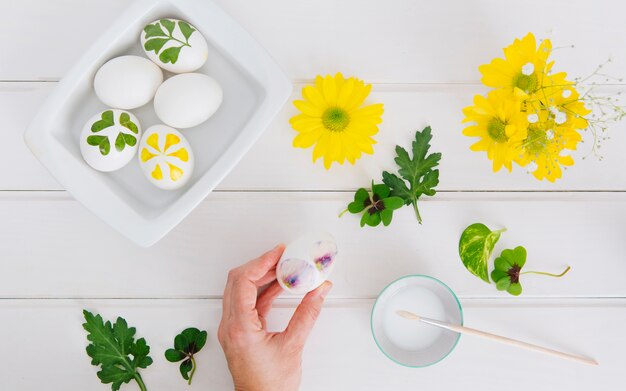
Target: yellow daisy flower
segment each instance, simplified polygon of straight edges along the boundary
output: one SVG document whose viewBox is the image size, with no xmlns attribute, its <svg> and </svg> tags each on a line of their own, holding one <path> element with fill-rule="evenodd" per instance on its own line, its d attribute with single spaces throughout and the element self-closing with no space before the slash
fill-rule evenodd
<svg viewBox="0 0 626 391">
<path fill-rule="evenodd" d="M 548 57 L 551 53 L 552 47 L 550 40 L 543 40 L 537 49 L 536 40 L 533 34 L 529 33 L 522 40 L 517 39 L 509 46 L 504 49 L 505 58 L 496 58 L 492 60 L 490 64 L 481 65 L 478 70 L 483 74 L 482 83 L 487 86 L 498 88 L 511 88 L 516 94 L 521 96 L 535 92 L 542 84 L 542 79 L 551 69 L 553 62 L 548 63 Z"/>
<path fill-rule="evenodd" d="M 463 122 L 475 122 L 463 130 L 464 135 L 472 137 L 480 137 L 481 139 L 469 148 L 474 151 L 486 151 L 489 159 L 493 161 L 493 171 L 497 173 L 504 165 L 511 173 L 513 160 L 522 165 L 520 157 L 521 152 L 520 148 L 523 141 L 527 136 L 528 124 L 525 113 L 521 112 L 521 102 L 517 96 L 508 90 L 503 89 L 491 91 L 486 98 L 481 95 L 474 96 L 474 106 L 466 107 L 463 111 L 465 115 Z"/>
<path fill-rule="evenodd" d="M 539 126 L 531 125 L 528 129 L 528 136 L 523 145 L 524 154 L 521 160 L 522 166 L 527 164 L 527 170 L 530 172 L 539 180 L 547 179 L 548 181 L 553 182 L 562 176 L 562 171 L 561 166 L 570 166 L 574 164 L 574 161 L 565 150 L 575 150 L 578 143 L 582 140 L 581 136 L 576 130 L 571 127 L 558 126 L 551 121 L 547 123 Z M 544 128 L 551 123 L 554 125 L 554 128 Z"/>
<path fill-rule="evenodd" d="M 297 100 L 293 103 L 301 113 L 291 118 L 290 123 L 292 127 L 298 134 L 293 141 L 293 146 L 299 148 L 308 148 L 314 145 L 313 154 L 313 162 L 323 156 L 324 167 L 328 170 L 334 161 L 343 164 L 346 159 L 353 165 L 362 153 L 373 154 L 373 145 L 377 142 L 371 137 L 378 133 L 378 124 L 382 123 L 383 104 L 362 105 L 371 91 L 371 86 L 356 78 L 352 77 L 345 79 L 341 73 L 337 73 L 334 77 L 330 75 L 316 77 L 314 86 L 305 86 L 302 90 L 303 100 Z"/>
</svg>

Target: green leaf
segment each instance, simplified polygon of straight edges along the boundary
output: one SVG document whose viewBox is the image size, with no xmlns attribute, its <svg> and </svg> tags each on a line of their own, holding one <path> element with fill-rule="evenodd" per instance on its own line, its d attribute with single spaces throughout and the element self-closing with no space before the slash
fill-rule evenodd
<svg viewBox="0 0 626 391">
<path fill-rule="evenodd" d="M 106 110 L 108 111 L 104 111 L 101 115 L 101 119 L 93 123 L 91 127 L 91 131 L 95 133 L 99 132 L 104 129 L 106 128 L 114 125 L 113 113 L 112 110 Z"/>
<path fill-rule="evenodd" d="M 185 380 L 190 380 L 189 372 L 193 369 L 193 365 L 191 360 L 187 359 L 181 363 L 179 369 L 182 376 Z"/>
<path fill-rule="evenodd" d="M 166 359 L 171 362 L 176 362 L 184 360 L 180 365 L 180 372 L 183 378 L 190 384 L 195 370 L 195 363 L 194 354 L 200 351 L 204 346 L 208 337 L 208 333 L 192 327 L 184 330 L 174 338 L 174 349 L 168 349 L 165 353 Z"/>
<path fill-rule="evenodd" d="M 369 214 L 369 212 L 367 212 L 363 215 L 367 215 L 369 216 L 367 220 L 366 219 L 366 224 L 370 226 L 374 227 L 380 224 L 381 220 L 382 220 L 380 215 L 379 213 Z"/>
<path fill-rule="evenodd" d="M 390 188 L 385 184 L 372 184 L 372 193 L 376 195 L 381 199 L 387 198 L 389 196 L 390 192 Z"/>
<path fill-rule="evenodd" d="M 188 42 L 189 38 L 192 34 L 196 30 L 187 23 L 183 21 L 179 21 L 178 24 L 181 31 L 187 42 Z"/>
<path fill-rule="evenodd" d="M 186 356 L 187 358 L 186 354 L 178 350 L 174 349 L 167 349 L 165 353 L 165 358 L 170 362 L 177 362 L 183 360 Z"/>
<path fill-rule="evenodd" d="M 513 249 L 507 249 L 503 250 L 500 256 L 496 260 L 496 262 L 500 261 L 500 270 L 502 270 L 502 267 L 506 267 L 506 271 L 507 270 L 514 265 L 517 265 L 521 269 L 525 264 L 527 256 L 527 252 L 525 248 L 521 246 L 519 246 Z"/>
<path fill-rule="evenodd" d="M 168 63 L 169 62 L 173 64 L 177 62 L 181 47 L 171 47 L 167 49 L 166 49 L 159 55 L 159 59 L 164 63 Z"/>
<path fill-rule="evenodd" d="M 132 135 L 129 134 L 119 133 L 123 135 L 124 139 L 126 144 L 132 147 L 132 146 L 136 145 L 137 141 L 137 138 Z"/>
<path fill-rule="evenodd" d="M 116 149 L 120 152 L 123 151 L 124 148 L 126 144 L 124 138 L 124 136 L 122 132 L 120 132 L 116 138 L 115 145 Z"/>
<path fill-rule="evenodd" d="M 148 40 L 144 43 L 144 47 L 146 51 L 154 51 L 157 55 L 159 52 L 162 48 L 170 39 L 171 38 L 155 38 Z"/>
<path fill-rule="evenodd" d="M 402 198 L 406 205 L 413 205 L 418 220 L 421 224 L 421 218 L 417 206 L 417 200 L 423 195 L 432 196 L 436 194 L 435 188 L 439 182 L 439 170 L 434 168 L 438 165 L 441 158 L 441 153 L 436 153 L 428 154 L 430 147 L 430 143 L 432 136 L 430 127 L 426 127 L 422 132 L 417 131 L 415 135 L 415 139 L 412 144 L 412 158 L 407 150 L 399 146 L 396 146 L 396 157 L 394 160 L 399 167 L 398 172 L 400 176 L 387 172 L 383 172 L 383 182 L 390 187 L 392 196 L 397 196 Z"/>
<path fill-rule="evenodd" d="M 405 182 L 400 178 L 396 175 L 385 171 L 383 173 L 383 182 L 389 186 L 391 190 L 391 195 L 399 197 L 403 199 L 405 205 L 410 205 L 412 201 L 412 194 L 409 188 L 407 187 Z"/>
<path fill-rule="evenodd" d="M 387 211 L 388 210 L 395 210 L 400 208 L 405 205 L 404 204 L 404 200 L 402 198 L 398 197 L 388 197 L 383 200 L 383 203 Z"/>
<path fill-rule="evenodd" d="M 104 156 L 108 155 L 110 151 L 110 144 L 109 140 L 107 136 L 89 136 L 87 139 L 87 143 L 90 145 L 94 146 L 98 146 L 101 154 Z"/>
<path fill-rule="evenodd" d="M 504 278 L 501 278 L 496 281 L 496 286 L 498 290 L 503 291 L 508 290 L 511 285 L 510 279 L 508 278 L 508 274 L 507 276 L 504 276 Z"/>
<path fill-rule="evenodd" d="M 391 223 L 393 215 L 393 210 L 389 209 L 386 209 L 380 212 L 381 221 L 382 221 L 384 226 L 388 226 Z"/>
<path fill-rule="evenodd" d="M 208 335 L 207 331 L 201 331 L 197 336 L 195 340 L 195 344 L 196 352 L 200 351 L 205 345 L 208 337 Z"/>
<path fill-rule="evenodd" d="M 510 285 L 507 290 L 507 292 L 511 294 L 511 295 L 518 296 L 522 293 L 522 287 L 520 283 L 516 283 L 514 284 L 510 284 Z"/>
<path fill-rule="evenodd" d="M 157 21 L 157 23 L 150 25 L 145 26 L 144 29 L 145 34 L 144 38 L 146 39 L 152 37 L 166 37 L 167 35 L 162 29 L 160 24 Z"/>
<path fill-rule="evenodd" d="M 87 338 L 89 342 L 86 351 L 91 360 L 91 365 L 100 366 L 100 371 L 96 374 L 103 384 L 111 384 L 112 390 L 119 390 L 120 386 L 133 380 L 137 381 L 141 389 L 146 390 L 138 370 L 140 368 L 145 368 L 152 363 L 152 359 L 148 356 L 150 349 L 143 338 L 135 340 L 136 329 L 128 326 L 127 322 L 119 316 L 114 324 L 109 321 L 105 322 L 100 315 L 95 315 L 84 309 L 83 313 L 85 320 L 83 327 L 88 333 Z"/>
<path fill-rule="evenodd" d="M 496 243 L 499 239 L 501 233 L 505 230 L 492 231 L 486 226 L 480 223 L 476 223 L 467 227 L 463 232 L 460 238 L 459 245 L 459 255 L 465 266 L 471 273 L 477 276 L 487 283 L 490 283 L 488 272 L 488 264 L 491 253 Z"/>
<path fill-rule="evenodd" d="M 159 21 L 162 26 L 168 31 L 171 36 L 175 27 L 175 22 L 172 21 L 167 19 L 162 19 Z"/>
<path fill-rule="evenodd" d="M 183 332 L 175 337 L 174 344 L 175 349 L 180 350 L 178 351 L 186 352 L 189 344 L 189 342 Z"/>
<path fill-rule="evenodd" d="M 87 137 L 87 143 L 90 145 L 95 146 L 99 146 L 104 140 L 108 140 L 108 137 L 106 136 L 98 136 L 93 135 Z"/>
</svg>

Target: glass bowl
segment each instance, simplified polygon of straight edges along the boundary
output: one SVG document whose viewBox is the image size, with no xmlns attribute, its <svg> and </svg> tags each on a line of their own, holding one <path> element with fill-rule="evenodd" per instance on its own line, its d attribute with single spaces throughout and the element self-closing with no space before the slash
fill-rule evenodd
<svg viewBox="0 0 626 391">
<path fill-rule="evenodd" d="M 460 338 L 460 334 L 413 320 L 409 320 L 397 315 L 397 310 L 405 310 L 421 316 L 444 321 L 454 324 L 463 325 L 462 309 L 459 300 L 451 289 L 438 279 L 423 275 L 408 275 L 395 280 L 384 288 L 378 297 L 372 310 L 371 319 L 371 328 L 374 339 L 379 349 L 390 359 L 396 363 L 408 367 L 418 368 L 432 365 L 441 361 L 452 352 Z"/>
</svg>

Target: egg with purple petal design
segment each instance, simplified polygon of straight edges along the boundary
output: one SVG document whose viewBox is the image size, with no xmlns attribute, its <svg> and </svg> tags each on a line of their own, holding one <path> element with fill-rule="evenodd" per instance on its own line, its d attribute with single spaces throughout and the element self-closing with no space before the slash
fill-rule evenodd
<svg viewBox="0 0 626 391">
<path fill-rule="evenodd" d="M 328 278 L 334 267 L 337 257 L 338 251 L 335 239 L 329 233 L 315 233 L 305 235 L 290 243 L 286 248 L 278 263 L 276 271 L 278 281 L 282 288 L 290 293 L 297 294 L 304 294 L 317 288 Z"/>
</svg>

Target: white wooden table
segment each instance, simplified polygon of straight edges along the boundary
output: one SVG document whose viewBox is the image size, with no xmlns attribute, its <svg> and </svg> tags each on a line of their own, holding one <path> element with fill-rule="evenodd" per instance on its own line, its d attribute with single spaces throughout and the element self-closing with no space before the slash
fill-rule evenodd
<svg viewBox="0 0 626 391">
<path fill-rule="evenodd" d="M 383 102 L 386 109 L 374 156 L 366 156 L 353 167 L 337 167 L 326 173 L 321 164 L 311 165 L 310 152 L 291 148 L 294 133 L 287 122 L 296 110 L 288 103 L 253 149 L 213 194 L 161 242 L 149 249 L 138 248 L 93 216 L 67 194 L 28 151 L 22 140 L 23 132 L 47 95 L 78 57 L 126 6 L 126 0 L 0 0 L 0 117 L 2 121 L 0 158 L 0 390 L 107 390 L 97 379 L 84 350 L 86 342 L 81 326 L 81 309 L 87 308 L 109 317 L 124 316 L 150 343 L 155 363 L 142 373 L 150 390 L 187 390 L 175 367 L 161 356 L 177 332 L 190 324 L 210 330 L 209 346 L 201 354 L 193 389 L 229 390 L 231 381 L 215 335 L 220 316 L 220 300 L 228 270 L 282 241 L 288 242 L 306 229 L 323 228 L 336 234 L 344 257 L 333 276 L 335 286 L 305 350 L 303 390 L 591 390 L 617 390 L 623 387 L 626 310 L 626 123 L 615 126 L 603 150 L 605 161 L 579 160 L 590 151 L 588 143 L 576 156 L 577 164 L 555 185 L 539 182 L 523 172 L 492 174 L 486 156 L 468 151 L 471 140 L 461 135 L 461 110 L 481 90 L 477 66 L 500 54 L 501 48 L 529 31 L 552 38 L 556 47 L 576 44 L 576 49 L 555 52 L 556 68 L 583 76 L 612 54 L 615 75 L 626 76 L 625 4 L 610 0 L 499 1 L 317 0 L 217 0 L 273 55 L 295 84 L 293 100 L 299 96 L 300 87 L 317 74 L 340 72 L 374 83 L 371 102 Z M 466 324 L 598 359 L 600 366 L 592 368 L 463 336 L 455 352 L 440 364 L 426 369 L 407 369 L 395 365 L 378 351 L 370 334 L 369 315 L 375 297 L 385 284 L 400 276 L 415 273 L 429 274 L 446 282 L 458 293 L 464 308 Z M 356 189 L 392 166 L 393 145 L 408 144 L 414 131 L 428 124 L 434 127 L 433 149 L 442 153 L 440 193 L 422 204 L 423 227 L 417 225 L 409 207 L 397 213 L 390 228 L 360 229 L 356 217 L 335 218 Z M 559 271 L 568 263 L 573 270 L 561 281 L 527 275 L 522 298 L 512 298 L 467 273 L 457 255 L 457 240 L 464 226 L 477 221 L 508 229 L 495 250 L 522 244 L 529 250 L 528 268 Z M 294 310 L 294 301 L 280 298 L 270 318 L 270 327 L 281 328 Z M 625 86 L 613 85 L 606 90 L 616 92 Z"/>
</svg>

